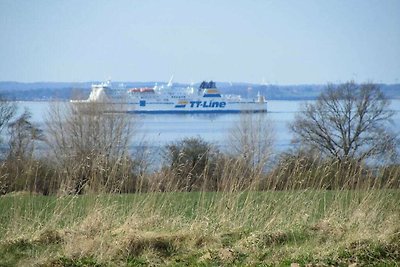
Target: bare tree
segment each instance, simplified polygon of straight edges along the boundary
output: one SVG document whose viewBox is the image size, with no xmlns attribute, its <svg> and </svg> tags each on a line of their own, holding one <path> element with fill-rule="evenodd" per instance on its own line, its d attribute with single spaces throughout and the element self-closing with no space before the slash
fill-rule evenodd
<svg viewBox="0 0 400 267">
<path fill-rule="evenodd" d="M 230 147 L 234 155 L 238 156 L 244 159 L 249 166 L 255 169 L 263 169 L 268 160 L 270 159 L 273 154 L 273 148 L 275 136 L 274 128 L 272 123 L 269 119 L 267 113 L 260 113 L 256 114 L 250 113 L 241 114 L 239 123 L 235 125 L 231 132 L 229 137 Z"/>
<path fill-rule="evenodd" d="M 50 170 L 39 158 L 35 157 L 36 147 L 39 142 L 43 140 L 42 130 L 31 121 L 31 114 L 26 108 L 25 111 L 8 125 L 8 142 L 9 148 L 7 152 L 7 156 L 2 163 L 1 172 L 4 173 L 1 178 L 0 184 L 3 184 L 3 193 L 14 191 L 27 190 L 36 192 L 40 192 L 45 194 L 49 193 L 51 186 L 51 180 Z"/>
<path fill-rule="evenodd" d="M 29 160 L 32 158 L 35 148 L 35 143 L 38 141 L 43 141 L 44 139 L 43 134 L 41 129 L 31 122 L 31 114 L 26 108 L 25 111 L 14 121 L 9 124 L 8 127 L 10 137 L 9 144 L 9 160 Z"/>
<path fill-rule="evenodd" d="M 15 103 L 16 102 L 11 102 L 1 97 L 0 98 L 0 134 L 3 132 L 4 128 L 7 128 L 8 124 L 14 117 L 16 115 L 17 107 Z M 1 138 L 0 140 L 1 142 Z"/>
<path fill-rule="evenodd" d="M 359 85 L 352 82 L 348 82 L 343 84 L 337 85 L 329 84 L 326 89 L 319 97 L 315 103 L 307 103 L 296 117 L 290 127 L 294 134 L 296 141 L 307 147 L 318 150 L 324 155 L 346 163 L 349 160 L 356 160 L 360 162 L 368 158 L 386 155 L 392 155 L 396 149 L 396 136 L 390 129 L 389 125 L 394 112 L 389 109 L 390 102 L 381 91 L 378 85 L 371 83 L 367 83 Z"/>
<path fill-rule="evenodd" d="M 132 116 L 123 112 L 123 108 L 120 104 L 98 103 L 83 103 L 74 103 L 56 104 L 52 106 L 47 119 L 47 140 L 53 156 L 60 167 L 64 169 L 66 180 L 65 182 L 69 190 L 79 194 L 83 192 L 85 187 L 89 187 L 93 190 L 117 190 L 130 176 L 131 160 L 128 149 L 129 145 L 134 129 L 134 125 L 132 120 Z"/>
<path fill-rule="evenodd" d="M 12 102 L 8 101 L 0 96 L 0 145 L 3 141 L 2 134 L 4 129 L 8 126 L 9 122 L 13 119 L 16 113 L 17 109 L 15 102 Z M 4 193 L 7 189 L 7 178 L 8 174 L 3 174 L 1 170 L 0 171 L 0 194 Z M 5 150 L 1 149 L 0 157 L 3 159 L 4 155 L 4 151 Z M 0 168 L 4 167 L 1 163 Z"/>
</svg>

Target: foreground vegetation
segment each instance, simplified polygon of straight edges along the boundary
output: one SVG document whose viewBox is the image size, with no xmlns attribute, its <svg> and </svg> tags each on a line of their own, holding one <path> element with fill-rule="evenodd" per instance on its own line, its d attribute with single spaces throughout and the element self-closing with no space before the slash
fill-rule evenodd
<svg viewBox="0 0 400 267">
<path fill-rule="evenodd" d="M 200 138 L 189 138 L 169 144 L 160 151 L 162 156 L 150 156 L 144 148 L 133 152 L 129 145 L 137 127 L 133 117 L 124 113 L 121 105 L 102 103 L 85 103 L 53 106 L 44 131 L 30 122 L 30 112 L 25 112 L 15 120 L 15 106 L 6 101 L 0 104 L 0 133 L 7 128 L 9 133 L 9 149 L 3 152 L 0 162 L 0 266 L 140 266 L 145 265 L 194 266 L 299 266 L 400 266 L 400 166 L 396 160 L 398 140 L 396 134 L 388 130 L 386 126 L 394 112 L 387 111 L 388 103 L 375 85 L 358 85 L 348 83 L 338 87 L 330 87 L 315 104 L 308 105 L 291 127 L 298 145 L 291 151 L 278 155 L 274 153 L 272 127 L 265 114 L 253 115 L 243 114 L 236 128 L 232 130 L 230 150 L 224 152 Z M 148 169 L 151 158 L 163 158 L 160 169 Z M 38 142 L 45 146 L 46 155 L 37 156 Z"/>
<path fill-rule="evenodd" d="M 275 265 L 288 266 L 293 263 L 304 264 L 345 266 L 355 263 L 362 265 L 396 265 L 400 263 L 400 190 L 371 189 L 367 190 L 346 190 L 332 191 L 318 190 L 224 192 L 190 192 L 150 193 L 119 195 L 45 196 L 18 193 L 0 197 L 0 266 L 114 266 L 169 265 L 174 266 L 197 265 Z"/>
</svg>

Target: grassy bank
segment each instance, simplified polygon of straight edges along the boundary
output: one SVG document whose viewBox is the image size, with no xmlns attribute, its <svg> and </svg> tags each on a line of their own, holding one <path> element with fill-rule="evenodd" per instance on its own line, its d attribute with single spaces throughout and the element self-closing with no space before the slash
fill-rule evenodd
<svg viewBox="0 0 400 267">
<path fill-rule="evenodd" d="M 23 193 L 6 195 L 0 198 L 0 266 L 29 266 L 33 265 L 52 266 L 111 266 L 170 265 L 175 266 L 198 265 L 277 265 L 288 266 L 292 263 L 306 264 L 347 265 L 352 263 L 376 265 L 400 265 L 400 190 L 370 190 L 330 191 L 316 190 L 249 192 L 224 193 L 220 192 L 151 193 L 118 195 L 49 196 L 29 195 Z"/>
</svg>

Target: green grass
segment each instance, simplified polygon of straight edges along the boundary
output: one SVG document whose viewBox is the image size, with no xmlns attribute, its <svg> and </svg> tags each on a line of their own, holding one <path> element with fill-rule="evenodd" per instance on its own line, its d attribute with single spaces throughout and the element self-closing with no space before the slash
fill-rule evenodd
<svg viewBox="0 0 400 267">
<path fill-rule="evenodd" d="M 211 192 L 119 194 L 70 196 L 57 197 L 21 194 L 7 195 L 0 198 L 0 266 L 17 266 L 32 263 L 45 266 L 120 266 L 164 265 L 179 266 L 196 265 L 203 266 L 236 265 L 275 265 L 288 266 L 292 263 L 309 264 L 346 265 L 350 263 L 377 265 L 400 265 L 400 225 L 400 190 L 359 190 L 345 191 L 303 190 L 296 191 L 239 192 L 235 193 Z"/>
</svg>

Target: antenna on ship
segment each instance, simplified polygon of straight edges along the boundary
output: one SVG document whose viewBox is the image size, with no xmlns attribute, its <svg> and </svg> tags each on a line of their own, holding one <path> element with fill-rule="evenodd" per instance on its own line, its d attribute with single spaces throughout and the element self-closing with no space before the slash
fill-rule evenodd
<svg viewBox="0 0 400 267">
<path fill-rule="evenodd" d="M 266 81 L 265 77 L 263 77 L 262 80 L 261 85 L 267 86 L 268 84 Z"/>
<path fill-rule="evenodd" d="M 173 83 L 173 79 L 174 75 L 172 75 L 167 85 L 168 87 L 172 87 Z"/>
</svg>

